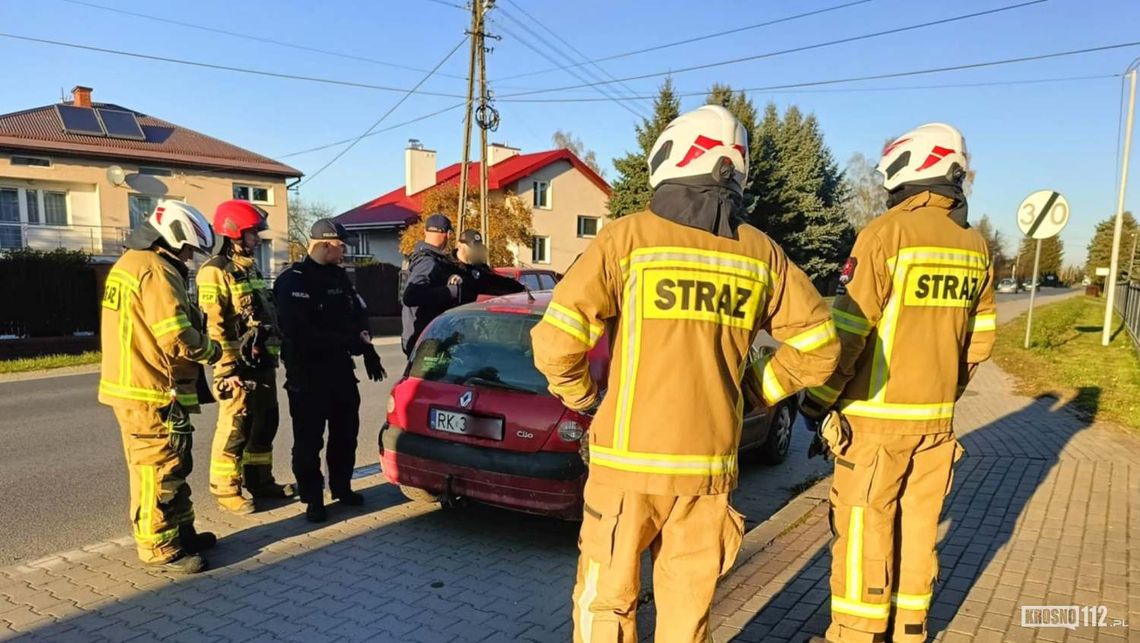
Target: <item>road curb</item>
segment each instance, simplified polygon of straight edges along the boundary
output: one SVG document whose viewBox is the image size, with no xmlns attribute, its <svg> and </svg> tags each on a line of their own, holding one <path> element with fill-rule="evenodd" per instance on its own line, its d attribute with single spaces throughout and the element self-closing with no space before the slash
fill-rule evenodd
<svg viewBox="0 0 1140 643">
<path fill-rule="evenodd" d="M 751 559 L 764 552 L 777 538 L 798 526 L 819 505 L 828 501 L 832 477 L 829 475 L 816 482 L 810 487 L 796 496 L 770 517 L 745 534 L 735 563 L 729 574 L 746 565 Z"/>
<path fill-rule="evenodd" d="M 86 365 L 72 366 L 67 366 L 56 368 L 0 374 L 0 383 L 29 381 L 75 375 L 81 375 L 99 372 L 100 368 L 100 363 L 95 363 Z"/>
</svg>

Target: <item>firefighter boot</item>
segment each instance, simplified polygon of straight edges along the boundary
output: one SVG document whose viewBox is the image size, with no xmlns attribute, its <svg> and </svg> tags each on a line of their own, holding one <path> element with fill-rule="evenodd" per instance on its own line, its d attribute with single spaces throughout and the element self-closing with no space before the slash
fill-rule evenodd
<svg viewBox="0 0 1140 643">
<path fill-rule="evenodd" d="M 184 524 L 179 526 L 179 535 L 183 550 L 190 554 L 197 554 L 208 550 L 215 546 L 218 540 L 216 535 L 211 532 L 197 532 L 193 525 L 188 525 Z"/>
<path fill-rule="evenodd" d="M 217 497 L 219 505 L 223 510 L 236 515 L 248 515 L 254 513 L 255 507 L 253 501 L 239 494 L 230 496 L 221 496 Z"/>
<path fill-rule="evenodd" d="M 205 570 L 207 565 L 205 558 L 198 554 L 192 554 L 184 553 L 171 560 L 163 562 L 150 562 L 146 563 L 147 567 L 159 571 L 177 574 L 194 574 Z"/>
</svg>

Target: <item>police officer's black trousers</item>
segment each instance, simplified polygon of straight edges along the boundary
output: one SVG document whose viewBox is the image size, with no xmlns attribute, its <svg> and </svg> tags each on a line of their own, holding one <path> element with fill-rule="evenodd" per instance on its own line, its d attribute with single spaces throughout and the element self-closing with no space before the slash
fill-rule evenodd
<svg viewBox="0 0 1140 643">
<path fill-rule="evenodd" d="M 349 491 L 355 460 L 359 427 L 359 411 L 360 399 L 356 382 L 351 380 L 341 384 L 322 386 L 298 391 L 288 390 L 289 407 L 292 419 L 294 442 L 292 453 L 292 467 L 298 486 L 301 501 L 307 503 L 322 500 L 324 483 L 320 463 L 320 453 L 324 443 L 325 426 L 328 426 L 328 444 L 326 455 L 330 492 L 337 497 Z"/>
</svg>

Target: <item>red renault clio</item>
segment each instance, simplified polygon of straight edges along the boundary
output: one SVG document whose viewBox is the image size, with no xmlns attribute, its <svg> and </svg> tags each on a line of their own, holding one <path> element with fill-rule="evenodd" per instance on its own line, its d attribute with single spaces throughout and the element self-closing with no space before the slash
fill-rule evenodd
<svg viewBox="0 0 1140 643">
<path fill-rule="evenodd" d="M 448 503 L 463 498 L 522 511 L 570 519 L 580 518 L 586 468 L 579 451 L 589 426 L 589 418 L 567 409 L 547 391 L 546 379 L 534 368 L 530 331 L 541 319 L 550 300 L 549 292 L 511 295 L 453 309 L 434 320 L 422 334 L 402 380 L 393 388 L 379 442 L 382 469 L 390 482 L 399 485 L 405 496 L 417 501 Z M 769 410 L 747 393 L 741 450 L 753 450 L 760 460 L 775 464 L 787 456 L 795 414 L 794 398 Z M 592 376 L 600 383 L 606 383 L 610 359 L 608 342 L 602 339 L 589 355 Z"/>
</svg>

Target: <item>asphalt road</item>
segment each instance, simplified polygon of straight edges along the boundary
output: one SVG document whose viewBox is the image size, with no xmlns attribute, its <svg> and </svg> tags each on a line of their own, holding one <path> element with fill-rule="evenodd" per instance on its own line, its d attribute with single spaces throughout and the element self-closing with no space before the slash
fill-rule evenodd
<svg viewBox="0 0 1140 643">
<path fill-rule="evenodd" d="M 45 377 L 20 381 L 0 381 L 0 566 L 129 534 L 127 480 L 119 431 L 111 411 L 96 401 L 97 373 Z M 810 435 L 800 421 L 793 434 L 792 452 L 787 462 L 774 467 L 746 466 L 733 502 L 749 519 L 750 527 L 782 506 L 805 483 L 827 473 L 828 467 L 819 459 L 804 459 Z M 382 383 L 361 382 L 361 429 L 357 459 L 358 468 L 377 464 L 377 438 L 392 383 L 405 366 L 403 356 L 395 344 L 377 347 L 392 378 Z M 190 480 L 199 514 L 218 511 L 208 494 L 209 449 L 216 417 L 213 404 L 196 418 L 195 469 Z M 292 481 L 288 458 L 293 443 L 284 392 L 280 395 L 283 417 L 274 451 L 276 475 L 279 481 Z M 998 296 L 1000 319 L 1005 322 L 1028 308 L 1028 293 Z M 1044 289 L 1038 299 L 1039 304 L 1075 295 L 1080 291 Z"/>
<path fill-rule="evenodd" d="M 83 373 L 29 380 L 0 382 L 0 566 L 129 534 L 128 484 L 120 435 L 111 409 L 96 402 L 98 373 Z M 377 464 L 377 440 L 391 387 L 406 363 L 398 345 L 377 346 L 390 378 L 380 383 L 361 381 L 361 426 L 356 466 Z M 208 492 L 209 450 L 216 420 L 216 405 L 209 405 L 195 418 L 194 470 L 190 478 L 197 513 L 218 511 Z M 280 389 L 282 421 L 274 449 L 275 471 L 278 481 L 293 481 L 288 462 L 292 441 L 286 396 Z M 358 375 L 363 379 L 363 365 L 358 365 Z"/>
</svg>

